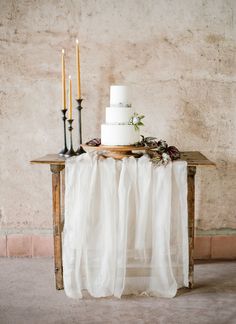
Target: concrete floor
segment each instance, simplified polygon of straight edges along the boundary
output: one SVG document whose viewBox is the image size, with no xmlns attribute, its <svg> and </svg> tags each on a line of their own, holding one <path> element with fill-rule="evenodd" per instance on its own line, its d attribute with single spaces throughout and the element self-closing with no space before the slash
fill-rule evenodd
<svg viewBox="0 0 236 324">
<path fill-rule="evenodd" d="M 0 324 L 55 323 L 89 323 L 93 324 L 100 323 L 132 323 L 136 324 L 147 323 L 180 324 L 187 323 L 223 323 L 227 324 L 236 323 L 236 262 L 222 262 L 196 265 L 195 272 L 196 287 L 192 291 L 184 290 L 179 293 L 177 297 L 172 299 L 141 297 L 125 297 L 120 300 L 115 298 L 94 299 L 88 296 L 82 300 L 73 300 L 66 297 L 63 291 L 55 291 L 54 284 L 53 260 L 49 258 L 31 259 L 18 258 L 12 259 L 0 258 Z"/>
</svg>

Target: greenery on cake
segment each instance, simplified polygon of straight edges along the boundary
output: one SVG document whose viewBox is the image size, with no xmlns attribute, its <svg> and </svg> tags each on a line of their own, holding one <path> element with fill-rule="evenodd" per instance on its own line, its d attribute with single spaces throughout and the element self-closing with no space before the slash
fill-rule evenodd
<svg viewBox="0 0 236 324">
<path fill-rule="evenodd" d="M 140 129 L 139 128 L 140 126 L 144 126 L 144 122 L 143 124 L 142 120 L 145 116 L 144 115 L 140 115 L 136 113 L 134 113 L 132 117 L 130 119 L 128 124 L 131 125 L 133 125 L 136 131 Z"/>
<path fill-rule="evenodd" d="M 136 143 L 135 142 L 135 146 L 139 147 L 148 147 L 148 151 L 147 149 L 146 152 L 149 156 L 151 161 L 155 164 L 159 166 L 160 165 L 166 165 L 171 161 L 176 160 L 180 158 L 180 153 L 178 149 L 174 146 L 168 146 L 167 142 L 163 140 L 158 140 L 154 137 L 145 137 L 141 135 L 142 140 Z"/>
</svg>

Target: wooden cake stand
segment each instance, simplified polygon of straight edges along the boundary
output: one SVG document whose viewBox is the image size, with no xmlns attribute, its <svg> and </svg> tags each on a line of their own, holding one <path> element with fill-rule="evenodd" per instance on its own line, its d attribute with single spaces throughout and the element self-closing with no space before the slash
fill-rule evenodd
<svg viewBox="0 0 236 324">
<path fill-rule="evenodd" d="M 82 145 L 82 146 L 86 152 L 93 151 L 97 151 L 101 152 L 101 155 L 105 157 L 111 157 L 115 159 L 123 159 L 123 158 L 132 156 L 137 157 L 139 157 L 143 154 L 138 152 L 140 151 L 144 151 L 148 149 L 148 147 L 141 146 L 139 147 L 130 145 L 128 146 L 110 146 L 104 145 L 94 146 L 86 145 Z"/>
</svg>

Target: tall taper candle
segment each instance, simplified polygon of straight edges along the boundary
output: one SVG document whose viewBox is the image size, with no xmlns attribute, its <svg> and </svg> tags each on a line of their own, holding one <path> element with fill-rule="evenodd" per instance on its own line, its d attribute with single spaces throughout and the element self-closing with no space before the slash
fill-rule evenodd
<svg viewBox="0 0 236 324">
<path fill-rule="evenodd" d="M 65 52 L 63 48 L 62 51 L 62 109 L 66 109 L 66 84 L 65 67 Z"/>
<path fill-rule="evenodd" d="M 80 74 L 80 62 L 79 47 L 79 43 L 77 38 L 76 40 L 76 58 L 77 74 L 77 99 L 80 99 L 81 97 L 81 91 Z"/>
<path fill-rule="evenodd" d="M 72 82 L 70 74 L 69 77 L 69 119 L 72 120 Z"/>
</svg>

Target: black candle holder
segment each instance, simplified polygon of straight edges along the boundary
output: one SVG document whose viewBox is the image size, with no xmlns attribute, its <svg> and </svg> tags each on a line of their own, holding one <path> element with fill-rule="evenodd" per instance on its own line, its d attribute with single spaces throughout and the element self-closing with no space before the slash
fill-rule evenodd
<svg viewBox="0 0 236 324">
<path fill-rule="evenodd" d="M 64 129 L 64 147 L 58 154 L 62 156 L 64 156 L 67 152 L 68 151 L 67 144 L 66 128 L 66 121 L 67 119 L 66 114 L 67 110 L 66 108 L 61 110 L 62 112 L 63 127 Z"/>
<path fill-rule="evenodd" d="M 70 149 L 66 152 L 65 157 L 69 157 L 77 155 L 76 154 L 76 153 L 73 148 L 72 132 L 73 128 L 72 126 L 73 120 L 74 119 L 68 119 L 68 124 L 69 124 L 68 128 L 70 136 Z"/>
<path fill-rule="evenodd" d="M 86 153 L 81 145 L 82 143 L 82 125 L 81 110 L 83 109 L 82 104 L 82 100 L 84 99 L 79 98 L 77 99 L 76 100 L 78 104 L 77 108 L 78 112 L 78 124 L 79 146 L 76 152 L 77 155 L 80 155 Z"/>
</svg>

